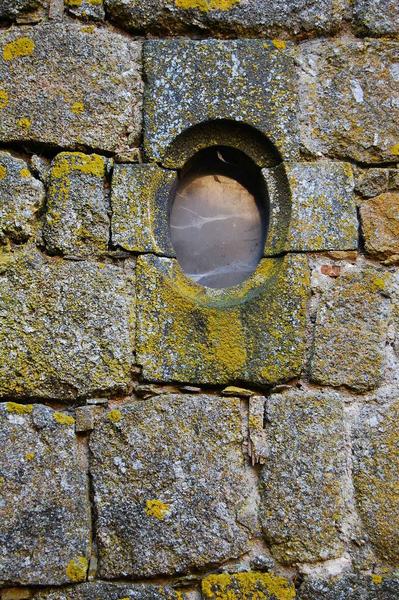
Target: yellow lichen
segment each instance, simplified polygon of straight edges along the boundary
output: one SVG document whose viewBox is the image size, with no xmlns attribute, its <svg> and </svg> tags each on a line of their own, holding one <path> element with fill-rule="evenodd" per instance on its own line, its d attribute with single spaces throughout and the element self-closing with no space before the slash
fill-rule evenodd
<svg viewBox="0 0 399 600">
<path fill-rule="evenodd" d="M 17 125 L 22 128 L 29 129 L 31 126 L 31 120 L 27 117 L 22 117 L 17 121 Z"/>
<path fill-rule="evenodd" d="M 93 5 L 94 6 L 101 6 L 103 4 L 103 0 L 88 0 L 89 4 Z"/>
<path fill-rule="evenodd" d="M 35 456 L 35 453 L 33 452 L 29 452 L 25 454 L 25 459 L 29 461 L 33 460 Z"/>
<path fill-rule="evenodd" d="M 277 39 L 273 39 L 272 42 L 273 44 L 276 48 L 281 50 L 286 48 L 286 42 L 285 40 Z"/>
<path fill-rule="evenodd" d="M 105 171 L 105 166 L 103 157 L 95 154 L 86 155 L 86 154 L 79 152 L 72 153 L 64 152 L 57 155 L 51 171 L 51 176 L 54 178 L 61 178 L 68 175 L 75 170 L 90 175 L 100 177 L 104 177 Z"/>
<path fill-rule="evenodd" d="M 108 420 L 112 422 L 113 423 L 117 423 L 122 419 L 122 415 L 121 411 L 117 409 L 112 409 L 107 415 Z"/>
<path fill-rule="evenodd" d="M 146 500 L 146 506 L 145 511 L 148 516 L 152 516 L 159 520 L 163 520 L 170 510 L 170 506 L 160 500 L 156 499 Z"/>
<path fill-rule="evenodd" d="M 229 10 L 240 2 L 240 0 L 175 0 L 176 7 L 184 9 L 195 9 L 199 10 L 203 12 L 207 12 L 211 10 L 218 10 L 225 11 Z"/>
<path fill-rule="evenodd" d="M 3 89 L 0 89 L 0 109 L 4 109 L 8 104 L 9 98 L 7 91 Z"/>
<path fill-rule="evenodd" d="M 82 27 L 81 26 L 81 31 L 85 33 L 89 33 L 91 34 L 95 31 L 95 27 L 92 25 L 87 25 Z"/>
<path fill-rule="evenodd" d="M 242 328 L 239 309 L 225 311 L 216 309 L 208 312 L 208 338 L 212 345 L 210 350 L 214 359 L 218 364 L 222 365 L 232 373 L 238 373 L 245 364 L 247 360 L 245 335 Z"/>
<path fill-rule="evenodd" d="M 268 573 L 252 572 L 245 573 L 210 575 L 202 580 L 202 592 L 205 600 L 254 600 L 269 600 L 273 598 L 276 600 L 293 600 L 296 594 L 294 585 L 285 579 Z"/>
<path fill-rule="evenodd" d="M 35 43 L 31 38 L 27 37 L 20 37 L 5 45 L 3 49 L 3 56 L 4 60 L 9 61 L 19 57 L 23 57 L 28 56 L 32 54 L 35 48 Z"/>
<path fill-rule="evenodd" d="M 82 4 L 82 0 L 65 0 L 65 3 L 67 7 L 80 7 Z"/>
<path fill-rule="evenodd" d="M 6 177 L 7 173 L 7 169 L 4 165 L 0 164 L 0 180 L 4 179 Z"/>
<path fill-rule="evenodd" d="M 76 582 L 80 582 L 85 580 L 88 567 L 88 562 L 86 558 L 82 556 L 80 556 L 71 560 L 68 564 L 66 568 L 66 574 L 70 581 Z"/>
<path fill-rule="evenodd" d="M 13 402 L 7 402 L 6 407 L 7 412 L 21 415 L 24 414 L 29 414 L 31 413 L 33 409 L 33 405 L 30 404 L 24 405 Z"/>
<path fill-rule="evenodd" d="M 22 178 L 27 178 L 31 176 L 30 170 L 26 168 L 22 168 L 19 173 Z"/>
<path fill-rule="evenodd" d="M 75 419 L 71 416 L 61 412 L 54 412 L 53 414 L 53 418 L 58 424 L 65 425 L 74 425 L 75 423 Z"/>
<path fill-rule="evenodd" d="M 396 145 L 391 146 L 390 151 L 393 155 L 398 156 L 399 156 L 399 143 L 395 144 Z"/>
<path fill-rule="evenodd" d="M 80 114 L 84 112 L 84 106 L 83 102 L 81 102 L 77 101 L 79 102 L 74 102 L 71 107 L 71 111 L 75 114 Z"/>
<path fill-rule="evenodd" d="M 0 488 L 4 485 L 5 479 L 3 476 L 0 476 Z"/>
<path fill-rule="evenodd" d="M 372 578 L 373 583 L 377 585 L 381 584 L 383 580 L 383 577 L 380 575 L 376 574 L 372 574 L 371 578 Z"/>
</svg>

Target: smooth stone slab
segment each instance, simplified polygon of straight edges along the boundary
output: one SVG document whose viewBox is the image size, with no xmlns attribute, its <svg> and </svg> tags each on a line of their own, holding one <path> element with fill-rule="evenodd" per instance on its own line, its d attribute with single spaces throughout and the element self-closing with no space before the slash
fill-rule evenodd
<svg viewBox="0 0 399 600">
<path fill-rule="evenodd" d="M 0 290 L 0 395 L 8 397 L 72 398 L 127 391 L 130 382 L 134 343 L 134 276 L 131 263 L 123 267 L 111 264 L 82 261 L 76 262 L 43 256 L 35 248 L 28 248 L 2 257 L 1 268 L 2 284 Z"/>
<path fill-rule="evenodd" d="M 248 382 L 254 384 L 268 384 L 281 382 L 300 375 L 304 352 L 306 309 L 309 290 L 309 275 L 305 256 L 289 255 L 284 259 L 263 259 L 254 274 L 242 284 L 231 288 L 216 290 L 195 284 L 183 274 L 176 260 L 148 255 L 137 258 L 137 287 L 138 293 L 137 316 L 138 329 L 137 342 L 137 361 L 143 368 L 143 378 L 154 381 L 175 381 L 196 384 L 230 384 L 236 382 Z"/>
<path fill-rule="evenodd" d="M 90 549 L 90 519 L 87 501 L 88 495 L 87 482 L 74 431 L 74 419 L 66 413 L 55 411 L 42 405 L 24 405 L 7 402 L 0 405 L 0 506 L 1 510 L 0 531 L 0 581 L 30 585 L 58 585 L 85 579 Z"/>
<path fill-rule="evenodd" d="M 296 114 L 297 110 L 297 84 L 292 47 L 276 47 L 271 41 L 259 40 L 209 40 L 199 41 L 183 39 L 146 41 L 144 45 L 144 69 L 147 82 L 144 97 L 144 145 L 147 156 L 155 162 L 162 161 L 168 147 L 178 135 L 194 125 L 208 121 L 226 119 L 238 121 L 254 127 L 267 136 L 285 159 L 296 156 L 298 149 Z"/>
<path fill-rule="evenodd" d="M 99 554 L 99 577 L 107 579 L 121 577 L 145 577 L 188 572 L 238 556 L 245 551 L 255 519 L 250 497 L 254 490 L 251 486 L 248 469 L 242 449 L 243 437 L 239 399 L 197 395 L 166 394 L 127 404 L 110 410 L 98 424 L 91 436 L 91 472 L 93 479 L 97 519 L 96 523 Z"/>
<path fill-rule="evenodd" d="M 68 149 L 74 149 L 78 146 L 113 152 L 119 151 L 138 143 L 141 130 L 141 100 L 142 86 L 140 73 L 141 45 L 120 34 L 101 28 L 85 26 L 73 23 L 50 22 L 32 27 L 2 30 L 0 37 L 0 142 L 38 142 Z"/>
</svg>

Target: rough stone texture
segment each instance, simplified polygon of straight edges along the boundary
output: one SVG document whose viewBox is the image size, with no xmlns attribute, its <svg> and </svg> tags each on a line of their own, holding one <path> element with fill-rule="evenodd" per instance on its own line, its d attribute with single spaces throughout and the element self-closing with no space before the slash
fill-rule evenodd
<svg viewBox="0 0 399 600">
<path fill-rule="evenodd" d="M 289 32 L 294 34 L 307 31 L 326 33 L 336 29 L 342 18 L 343 2 L 333 2 L 329 0 L 322 0 L 313 4 L 303 0 L 272 0 L 266 3 L 260 0 L 118 0 L 105 0 L 106 7 L 111 18 L 123 27 L 139 32 L 172 33 L 181 33 L 196 31 L 209 34 L 226 33 L 244 37 L 254 35 L 271 36 Z"/>
<path fill-rule="evenodd" d="M 291 224 L 286 249 L 290 251 L 349 250 L 358 248 L 358 226 L 356 210 L 353 194 L 354 183 L 351 166 L 347 163 L 341 163 L 330 161 L 322 161 L 315 163 L 302 163 L 286 164 L 286 171 L 292 196 Z"/>
<path fill-rule="evenodd" d="M 356 0 L 354 6 L 354 20 L 355 24 L 361 33 L 365 33 L 373 35 L 385 35 L 394 34 L 399 32 L 399 5 L 396 0 Z"/>
<path fill-rule="evenodd" d="M 0 0 L 0 19 L 8 19 L 13 20 L 17 17 L 21 15 L 25 15 L 26 13 L 30 13 L 40 8 L 48 6 L 48 0 Z"/>
<path fill-rule="evenodd" d="M 253 572 L 245 572 L 241 573 L 231 574 L 226 573 L 210 575 L 202 580 L 202 596 L 204 600 L 249 600 L 258 598 L 264 600 L 292 600 L 296 597 L 295 586 L 284 578 L 269 573 Z"/>
<path fill-rule="evenodd" d="M 374 258 L 381 260 L 387 263 L 399 262 L 399 193 L 387 192 L 365 202 L 360 206 L 360 214 L 366 252 Z"/>
<path fill-rule="evenodd" d="M 298 600 L 395 600 L 399 595 L 399 580 L 394 578 L 384 577 L 379 575 L 365 576 L 357 574 L 347 574 L 341 577 L 337 577 L 326 580 L 320 579 L 308 579 L 300 588 L 298 595 Z"/>
<path fill-rule="evenodd" d="M 178 39 L 146 42 L 144 46 L 144 66 L 147 80 L 144 103 L 144 144 L 147 155 L 153 160 L 160 161 L 170 143 L 186 129 L 204 121 L 231 119 L 253 126 L 270 138 L 284 157 L 295 156 L 298 148 L 296 125 L 297 86 L 292 50 L 270 41 L 252 40 L 238 40 L 226 41 L 212 40 L 198 41 Z"/>
<path fill-rule="evenodd" d="M 399 155 L 399 140 L 397 126 L 399 118 L 399 80 L 398 61 L 399 43 L 394 41 L 360 40 L 341 40 L 321 41 L 306 43 L 302 46 L 301 65 L 301 136 L 303 145 L 307 151 L 317 155 L 324 153 L 336 157 L 349 158 L 368 163 L 396 161 Z"/>
<path fill-rule="evenodd" d="M 86 568 L 89 549 L 89 530 L 88 493 L 85 476 L 79 461 L 77 444 L 74 432 L 74 419 L 65 413 L 55 411 L 42 405 L 23 405 L 7 402 L 0 405 L 0 498 L 1 517 L 0 524 L 0 582 L 31 584 L 62 584 L 70 581 L 75 576 L 70 564 L 77 560 Z M 85 579 L 85 568 L 82 576 L 75 572 L 77 580 Z"/>
<path fill-rule="evenodd" d="M 109 264 L 95 263 L 87 261 L 75 262 L 45 257 L 32 248 L 25 251 L 3 256 L 1 264 L 0 312 L 1 316 L 0 329 L 0 395 L 21 397 L 30 396 L 45 398 L 73 398 L 77 396 L 126 390 L 129 384 L 132 360 L 134 295 L 133 276 L 128 265 L 124 268 Z"/>
<path fill-rule="evenodd" d="M 0 32 L 0 78 L 2 83 L 0 90 L 0 138 L 2 142 L 21 141 L 40 142 L 71 149 L 82 145 L 96 149 L 115 151 L 138 142 L 141 124 L 141 81 L 139 73 L 140 44 L 117 33 L 94 27 L 86 27 L 72 23 L 65 25 L 54 22 L 26 28 L 13 29 Z"/>
<path fill-rule="evenodd" d="M 65 0 L 65 6 L 68 12 L 75 16 L 92 19 L 93 20 L 103 20 L 105 17 L 105 12 L 103 2 L 103 0 Z"/>
<path fill-rule="evenodd" d="M 224 384 L 242 381 L 265 384 L 287 380 L 300 374 L 303 361 L 305 316 L 309 285 L 308 269 L 305 257 L 289 255 L 284 259 L 263 259 L 254 274 L 246 281 L 235 287 L 217 290 L 197 285 L 185 276 L 175 260 L 150 256 L 140 256 L 137 263 L 138 313 L 137 362 L 143 366 L 144 379 L 159 381 L 175 381 L 208 384 Z"/>
<path fill-rule="evenodd" d="M 393 404 L 382 406 L 375 405 L 362 407 L 354 429 L 354 478 L 356 498 L 361 517 L 368 535 L 380 555 L 384 558 L 396 563 L 399 559 L 399 433 L 398 429 L 399 409 L 399 402 L 395 400 Z"/>
<path fill-rule="evenodd" d="M 343 515 L 343 479 L 345 468 L 343 413 L 341 397 L 335 392 L 320 392 L 293 389 L 281 394 L 275 394 L 267 398 L 265 408 L 265 428 L 270 452 L 261 471 L 261 500 L 260 517 L 265 537 L 270 544 L 273 556 L 283 563 L 312 562 L 334 558 L 342 555 L 343 547 L 339 532 Z"/>
<path fill-rule="evenodd" d="M 142 165 L 115 165 L 112 181 L 111 203 L 112 207 L 112 243 L 119 246 L 128 251 L 143 252 L 153 252 L 169 256 L 175 256 L 175 252 L 171 244 L 168 218 L 172 187 L 176 179 L 176 173 L 162 169 L 155 165 Z"/>
<path fill-rule="evenodd" d="M 50 172 L 46 211 L 43 231 L 43 235 L 47 250 L 51 253 L 70 255 L 84 257 L 99 253 L 104 253 L 108 250 L 109 224 L 108 209 L 105 194 L 105 181 L 106 161 L 104 157 L 95 154 L 87 155 L 80 153 L 60 153 L 55 158 Z"/>
<path fill-rule="evenodd" d="M 45 193 L 43 184 L 33 177 L 24 160 L 16 158 L 6 152 L 0 152 L 0 243 L 4 244 L 8 238 L 15 242 L 24 242 L 33 235 L 36 216 L 44 203 Z"/>
<path fill-rule="evenodd" d="M 386 191 L 387 191 L 389 182 L 389 172 L 387 169 L 373 168 L 368 168 L 367 170 L 361 170 L 357 169 L 355 183 L 355 189 L 362 197 L 368 198 L 376 196 Z"/>
<path fill-rule="evenodd" d="M 170 588 L 157 585 L 126 584 L 122 585 L 102 582 L 96 583 L 87 583 L 72 587 L 47 591 L 39 592 L 34 596 L 34 600 L 135 600 L 184 600 L 183 594 L 176 592 Z"/>
<path fill-rule="evenodd" d="M 386 297 L 389 284 L 389 274 L 371 266 L 353 267 L 336 279 L 336 283 L 322 295 L 317 315 L 310 371 L 311 380 L 324 385 L 339 386 L 343 385 L 358 391 L 370 390 L 381 382 L 390 303 Z"/>
<path fill-rule="evenodd" d="M 92 434 L 90 444 L 92 455 L 91 470 L 94 484 L 99 552 L 99 577 L 146 576 L 180 573 L 240 555 L 246 547 L 251 526 L 250 490 L 242 447 L 243 438 L 241 428 L 240 400 L 198 395 L 164 395 L 136 402 L 108 412 Z"/>
</svg>

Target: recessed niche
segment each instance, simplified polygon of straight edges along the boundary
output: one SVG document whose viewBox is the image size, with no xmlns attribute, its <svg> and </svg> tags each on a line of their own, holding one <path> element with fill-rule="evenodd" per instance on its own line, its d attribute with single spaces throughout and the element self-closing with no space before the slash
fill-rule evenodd
<svg viewBox="0 0 399 600">
<path fill-rule="evenodd" d="M 172 244 L 181 267 L 187 276 L 199 284 L 207 287 L 220 289 L 236 285 L 247 279 L 255 270 L 263 254 L 268 220 L 268 203 L 266 186 L 260 168 L 244 153 L 231 147 L 217 146 L 201 150 L 191 159 L 179 173 L 179 179 L 173 193 L 170 215 L 170 231 Z"/>
</svg>

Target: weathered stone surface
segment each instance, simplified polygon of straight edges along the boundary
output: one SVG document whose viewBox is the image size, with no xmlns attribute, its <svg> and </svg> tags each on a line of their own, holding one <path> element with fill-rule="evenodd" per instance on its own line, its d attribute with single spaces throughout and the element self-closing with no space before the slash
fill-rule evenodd
<svg viewBox="0 0 399 600">
<path fill-rule="evenodd" d="M 79 460 L 78 451 L 74 430 L 74 418 L 65 413 L 56 411 L 41 405 L 23 405 L 7 402 L 0 405 L 0 503 L 1 512 L 0 529 L 0 581 L 27 584 L 58 584 L 85 579 L 89 549 L 89 538 L 90 524 L 87 500 L 88 494 L 85 476 Z M 80 564 L 80 570 L 72 567 Z"/>
<path fill-rule="evenodd" d="M 21 15 L 28 13 L 34 12 L 35 10 L 48 5 L 48 0 L 0 0 L 0 19 L 8 19 L 12 20 Z"/>
<path fill-rule="evenodd" d="M 387 192 L 369 200 L 361 205 L 360 210 L 361 220 L 366 252 L 375 258 L 379 259 L 387 263 L 399 262 L 399 193 L 391 192 Z"/>
<path fill-rule="evenodd" d="M 287 242 L 286 249 L 292 251 L 346 250 L 356 249 L 358 244 L 358 225 L 356 209 L 353 194 L 354 184 L 352 170 L 350 164 L 330 161 L 322 161 L 315 163 L 295 163 L 285 165 L 292 196 L 292 208 L 290 229 Z"/>
<path fill-rule="evenodd" d="M 157 33 L 181 33 L 197 31 L 209 33 L 227 33 L 239 36 L 264 35 L 272 36 L 282 33 L 296 33 L 312 31 L 320 33 L 324 33 L 334 30 L 342 20 L 343 2 L 333 2 L 329 0 L 322 0 L 314 4 L 310 3 L 305 0 L 292 0 L 288 2 L 281 0 L 275 0 L 265 3 L 261 0 L 109 0 L 105 0 L 109 15 L 123 27 L 136 31 L 143 32 L 151 31 Z"/>
<path fill-rule="evenodd" d="M 296 597 L 295 586 L 284 578 L 269 573 L 253 572 L 244 572 L 242 573 L 231 574 L 225 573 L 221 574 L 209 575 L 202 580 L 202 596 L 204 600 L 249 600 L 257 598 L 264 600 L 292 600 Z"/>
<path fill-rule="evenodd" d="M 354 7 L 354 20 L 355 24 L 361 32 L 373 35 L 385 35 L 394 34 L 399 32 L 399 5 L 396 0 L 356 0 Z"/>
<path fill-rule="evenodd" d="M 319 579 L 308 579 L 300 588 L 298 595 L 298 600 L 396 600 L 399 593 L 399 580 L 394 578 L 384 577 L 379 575 L 365 576 L 357 574 L 348 574 L 341 577 L 332 578 L 327 580 Z"/>
<path fill-rule="evenodd" d="M 246 381 L 252 383 L 269 384 L 290 379 L 300 374 L 303 361 L 305 317 L 309 285 L 306 257 L 290 255 L 283 259 L 263 259 L 254 274 L 246 281 L 235 287 L 217 290 L 200 286 L 187 278 L 182 272 L 176 260 L 147 255 L 139 257 L 137 266 L 138 316 L 137 362 L 142 365 L 144 379 L 156 381 L 175 381 L 206 384 L 223 384 Z"/>
<path fill-rule="evenodd" d="M 33 249 L 3 256 L 1 263 L 0 313 L 2 318 L 0 324 L 0 395 L 23 397 L 28 396 L 70 398 L 127 389 L 130 379 L 130 369 L 132 362 L 132 339 L 134 300 L 133 275 L 128 264 L 125 268 L 109 264 L 96 263 L 87 261 L 75 262 L 45 257 Z"/>
<path fill-rule="evenodd" d="M 74 15 L 79 17 L 88 18 L 96 20 L 103 20 L 105 16 L 105 12 L 103 2 L 103 0 L 65 0 L 65 6 L 68 12 Z"/>
<path fill-rule="evenodd" d="M 117 165 L 114 168 L 112 183 L 111 201 L 112 209 L 112 243 L 119 246 L 128 251 L 160 253 L 169 256 L 176 256 L 170 241 L 169 220 L 169 207 L 172 187 L 177 177 L 175 172 L 162 169 L 155 165 Z"/>
<path fill-rule="evenodd" d="M 6 152 L 0 152 L 0 243 L 5 243 L 7 237 L 15 242 L 24 242 L 33 235 L 36 216 L 44 202 L 45 193 L 43 184 L 32 175 L 25 162 Z"/>
<path fill-rule="evenodd" d="M 362 197 L 368 198 L 376 196 L 386 191 L 387 191 L 389 182 L 389 170 L 378 168 L 369 168 L 365 170 L 356 169 L 355 189 Z"/>
<path fill-rule="evenodd" d="M 399 402 L 395 400 L 393 404 L 383 406 L 379 405 L 366 406 L 362 407 L 354 429 L 354 464 L 353 468 L 356 498 L 361 517 L 368 535 L 382 557 L 396 563 L 399 558 L 399 433 L 398 429 L 399 409 Z"/>
<path fill-rule="evenodd" d="M 171 39 L 162 41 L 147 41 L 144 46 L 144 62 L 147 84 L 145 89 L 144 112 L 144 144 L 147 155 L 153 160 L 160 161 L 174 138 L 190 127 L 202 122 L 225 119 L 240 121 L 256 128 L 270 138 L 284 157 L 295 156 L 298 150 L 296 121 L 297 85 L 292 50 L 270 41 L 252 40 L 235 40 L 227 41 L 213 40 L 197 41 L 181 39 Z"/>
<path fill-rule="evenodd" d="M 139 73 L 140 44 L 117 33 L 94 27 L 89 28 L 73 23 L 66 25 L 53 22 L 29 28 L 2 31 L 0 37 L 0 78 L 2 82 L 0 93 L 0 141 L 6 142 L 27 140 L 33 142 L 40 142 L 71 149 L 84 145 L 91 148 L 113 151 L 138 142 L 141 125 L 141 81 Z"/>
<path fill-rule="evenodd" d="M 94 154 L 88 155 L 81 153 L 63 153 L 57 155 L 52 164 L 49 180 L 46 211 L 43 230 L 44 241 L 49 252 L 83 257 L 106 252 L 108 248 L 109 226 L 108 208 L 105 195 L 105 181 L 106 161 L 104 157 Z"/>
<path fill-rule="evenodd" d="M 261 471 L 261 502 L 260 517 L 265 537 L 270 544 L 273 556 L 283 563 L 314 562 L 338 557 L 344 551 L 339 531 L 343 515 L 343 480 L 345 469 L 343 412 L 340 396 L 334 392 L 320 392 L 293 389 L 281 394 L 275 394 L 267 398 L 265 408 L 265 428 L 270 452 Z"/>
<path fill-rule="evenodd" d="M 92 434 L 90 444 L 92 455 L 91 473 L 93 477 L 97 516 L 97 536 L 99 547 L 99 577 L 144 576 L 179 573 L 237 556 L 246 548 L 252 516 L 249 502 L 250 490 L 242 447 L 240 400 L 197 395 L 163 395 L 142 401 L 137 401 L 108 412 Z"/>
<path fill-rule="evenodd" d="M 349 158 L 368 163 L 379 162 L 387 162 L 397 160 L 399 153 L 399 141 L 397 125 L 399 118 L 399 80 L 398 61 L 399 43 L 394 41 L 359 40 L 329 41 L 305 43 L 302 47 L 301 65 L 301 139 L 306 150 L 317 155 L 326 154 L 343 158 Z"/>
<path fill-rule="evenodd" d="M 363 391 L 374 388 L 381 381 L 384 352 L 388 321 L 389 301 L 386 297 L 388 288 L 389 274 L 372 266 L 353 267 L 336 279 L 336 283 L 323 293 L 318 310 L 315 330 L 310 372 L 311 379 L 318 383 L 335 386 L 343 385 L 358 391 Z"/>
<path fill-rule="evenodd" d="M 34 595 L 34 600 L 136 600 L 184 600 L 184 596 L 168 587 L 156 585 L 127 584 L 123 585 L 101 582 L 93 582 L 66 588 L 40 592 Z"/>
</svg>

